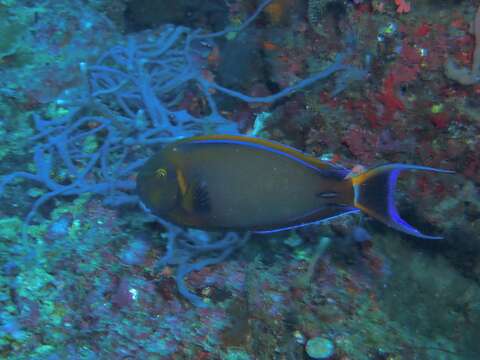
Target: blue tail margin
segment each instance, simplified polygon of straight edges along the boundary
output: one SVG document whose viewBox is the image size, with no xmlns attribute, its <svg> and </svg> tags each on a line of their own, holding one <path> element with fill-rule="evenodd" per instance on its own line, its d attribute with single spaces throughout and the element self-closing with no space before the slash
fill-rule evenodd
<svg viewBox="0 0 480 360">
<path fill-rule="evenodd" d="M 440 239 L 443 237 L 424 234 L 401 218 L 395 204 L 395 194 L 398 177 L 402 171 L 422 171 L 447 174 L 451 174 L 455 172 L 453 171 L 423 166 L 403 164 L 386 164 L 371 169 L 352 178 L 352 182 L 354 189 L 354 206 L 374 218 L 395 229 L 410 235 L 426 239 Z"/>
</svg>

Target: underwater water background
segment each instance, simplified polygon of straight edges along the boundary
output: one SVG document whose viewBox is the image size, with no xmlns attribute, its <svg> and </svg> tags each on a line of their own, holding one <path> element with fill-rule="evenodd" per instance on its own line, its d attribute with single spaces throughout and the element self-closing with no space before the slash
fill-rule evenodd
<svg viewBox="0 0 480 360">
<path fill-rule="evenodd" d="M 339 360 L 480 359 L 480 2 L 471 0 L 175 0 L 17 0 L 0 0 L 0 359 L 326 359 Z M 423 232 L 444 237 L 439 240 L 420 239 L 398 232 L 363 214 L 347 215 L 328 222 L 271 234 L 206 232 L 177 226 L 150 214 L 139 202 L 135 181 L 139 168 L 162 146 L 184 137 L 215 134 L 244 134 L 278 142 L 355 171 L 387 163 L 415 164 L 456 171 L 453 175 L 416 172 L 401 178 L 395 201 L 404 219 Z M 263 181 L 252 172 L 251 183 Z"/>
</svg>

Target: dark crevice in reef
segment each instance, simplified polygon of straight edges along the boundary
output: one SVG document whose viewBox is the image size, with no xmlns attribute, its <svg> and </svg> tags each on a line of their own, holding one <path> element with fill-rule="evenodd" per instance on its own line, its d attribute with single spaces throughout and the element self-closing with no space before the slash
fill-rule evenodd
<svg viewBox="0 0 480 360">
<path fill-rule="evenodd" d="M 158 27 L 165 24 L 169 24 L 180 25 L 192 28 L 203 28 L 209 31 L 218 31 L 224 28 L 228 22 L 228 8 L 224 0 L 131 0 L 127 2 L 124 14 L 126 27 L 126 32 L 135 32 Z"/>
</svg>

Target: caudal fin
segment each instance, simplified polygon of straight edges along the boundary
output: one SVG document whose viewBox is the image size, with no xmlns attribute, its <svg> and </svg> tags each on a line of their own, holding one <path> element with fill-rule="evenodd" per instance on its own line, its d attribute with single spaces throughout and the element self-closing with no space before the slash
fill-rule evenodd
<svg viewBox="0 0 480 360">
<path fill-rule="evenodd" d="M 354 206 L 367 214 L 393 228 L 403 232 L 417 237 L 429 239 L 439 239 L 442 237 L 426 235 L 421 232 L 410 225 L 401 218 L 395 205 L 395 192 L 398 176 L 402 170 L 414 170 L 427 171 L 441 173 L 455 173 L 452 171 L 422 166 L 401 164 L 389 164 L 377 167 L 367 171 L 352 178 L 355 196 L 354 201 Z"/>
</svg>

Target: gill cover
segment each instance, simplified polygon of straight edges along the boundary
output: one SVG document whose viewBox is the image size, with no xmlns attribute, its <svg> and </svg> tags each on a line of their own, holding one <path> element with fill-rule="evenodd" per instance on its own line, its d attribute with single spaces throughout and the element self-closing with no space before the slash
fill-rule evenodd
<svg viewBox="0 0 480 360">
<path fill-rule="evenodd" d="M 137 192 L 147 208 L 151 209 L 158 214 L 163 214 L 168 212 L 175 207 L 181 194 L 181 191 L 185 184 L 181 182 L 184 178 L 179 181 L 177 171 L 171 163 L 160 153 L 148 160 L 137 176 Z"/>
</svg>

